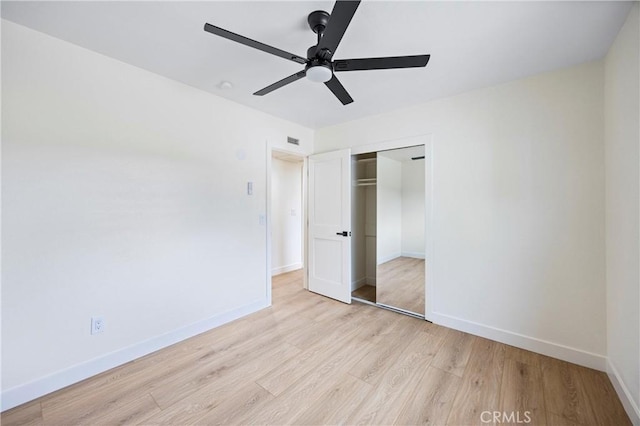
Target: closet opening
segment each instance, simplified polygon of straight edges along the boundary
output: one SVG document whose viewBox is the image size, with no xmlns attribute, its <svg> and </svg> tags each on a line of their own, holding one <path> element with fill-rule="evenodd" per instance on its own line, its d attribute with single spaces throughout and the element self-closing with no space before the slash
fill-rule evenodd
<svg viewBox="0 0 640 426">
<path fill-rule="evenodd" d="M 376 210 L 376 200 L 377 152 L 356 155 L 352 156 L 352 193 L 351 197 L 352 231 L 351 245 L 352 267 L 352 299 L 365 303 L 376 304 Z"/>
<path fill-rule="evenodd" d="M 426 194 L 425 145 L 407 147 L 352 155 L 352 183 L 351 202 L 352 238 L 351 243 L 352 299 L 420 318 L 425 318 L 425 251 L 425 204 Z"/>
</svg>

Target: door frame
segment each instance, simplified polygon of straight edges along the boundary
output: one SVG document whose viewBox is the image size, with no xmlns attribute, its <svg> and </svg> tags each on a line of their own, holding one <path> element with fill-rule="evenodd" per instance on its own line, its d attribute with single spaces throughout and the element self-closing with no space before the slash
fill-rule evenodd
<svg viewBox="0 0 640 426">
<path fill-rule="evenodd" d="M 268 305 L 271 306 L 272 302 L 272 223 L 272 206 L 271 197 L 272 191 L 273 153 L 278 152 L 297 157 L 302 161 L 301 192 L 302 190 L 301 222 L 302 242 L 303 286 L 304 290 L 308 288 L 307 249 L 308 222 L 307 211 L 307 195 L 308 173 L 308 155 L 292 150 L 286 149 L 286 147 L 277 146 L 267 143 L 266 158 L 266 263 L 266 296 Z"/>
<path fill-rule="evenodd" d="M 429 321 L 433 318 L 434 280 L 433 266 L 434 262 L 434 257 L 433 220 L 434 216 L 433 212 L 434 208 L 433 198 L 434 190 L 434 161 L 433 138 L 431 133 L 409 137 L 377 142 L 359 146 L 351 147 L 351 154 L 355 155 L 402 148 L 419 145 L 424 145 L 425 149 L 425 237 L 425 319 Z M 430 267 L 427 267 L 427 260 L 428 260 Z"/>
</svg>

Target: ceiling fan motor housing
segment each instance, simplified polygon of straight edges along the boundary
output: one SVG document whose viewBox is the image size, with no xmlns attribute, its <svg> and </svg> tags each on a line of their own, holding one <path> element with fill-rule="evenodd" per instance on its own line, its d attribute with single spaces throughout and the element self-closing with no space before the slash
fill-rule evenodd
<svg viewBox="0 0 640 426">
<path fill-rule="evenodd" d="M 316 45 L 309 47 L 307 51 L 307 58 L 310 60 L 321 60 L 325 62 L 330 62 L 330 61 L 323 59 L 329 57 L 330 57 L 330 52 L 326 49 L 322 49 L 319 53 L 317 50 L 317 45 Z"/>
</svg>

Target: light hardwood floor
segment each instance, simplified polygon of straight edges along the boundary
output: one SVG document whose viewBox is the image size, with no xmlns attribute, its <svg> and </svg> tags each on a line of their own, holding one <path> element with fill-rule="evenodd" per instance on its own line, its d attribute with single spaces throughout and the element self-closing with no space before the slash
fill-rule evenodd
<svg viewBox="0 0 640 426">
<path fill-rule="evenodd" d="M 405 257 L 399 257 L 384 263 L 377 266 L 376 277 L 376 302 L 409 311 L 424 316 L 425 312 L 425 260 L 421 259 Z"/>
<path fill-rule="evenodd" d="M 2 426 L 18 425 L 207 424 L 482 424 L 484 411 L 513 413 L 535 425 L 625 425 L 630 424 L 606 374 L 439 326 L 417 319 L 363 304 L 346 305 L 302 290 L 300 271 L 275 277 L 272 307 L 205 333 L 1 414 Z M 493 416 L 485 413 L 484 421 Z"/>
<path fill-rule="evenodd" d="M 358 298 L 372 303 L 376 303 L 376 287 L 367 284 L 357 289 L 352 292 L 352 297 Z"/>
</svg>

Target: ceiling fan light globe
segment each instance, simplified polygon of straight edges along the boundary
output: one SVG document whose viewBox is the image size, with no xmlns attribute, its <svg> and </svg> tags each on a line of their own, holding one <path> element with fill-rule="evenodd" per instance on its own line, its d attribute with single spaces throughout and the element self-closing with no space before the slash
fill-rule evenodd
<svg viewBox="0 0 640 426">
<path fill-rule="evenodd" d="M 308 68 L 306 72 L 306 77 L 311 81 L 320 83 L 324 83 L 330 80 L 333 74 L 331 69 L 325 66 L 319 65 L 321 66 L 313 66 Z"/>
</svg>

